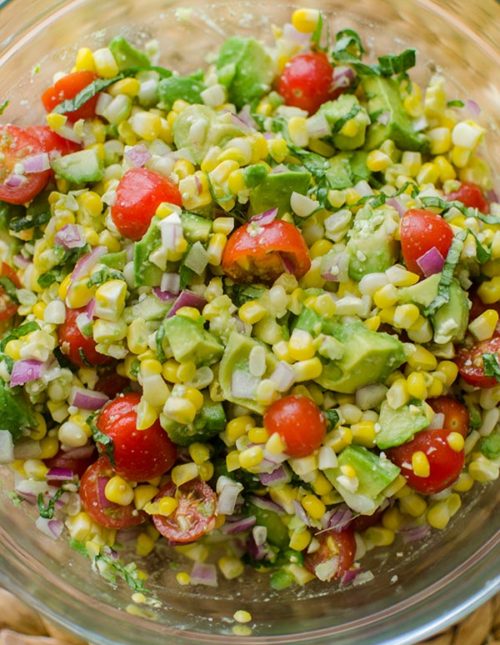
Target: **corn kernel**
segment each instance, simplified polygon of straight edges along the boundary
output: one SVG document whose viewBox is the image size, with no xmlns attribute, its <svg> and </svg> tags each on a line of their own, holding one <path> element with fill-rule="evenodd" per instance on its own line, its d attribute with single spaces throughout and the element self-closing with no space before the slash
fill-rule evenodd
<svg viewBox="0 0 500 645">
<path fill-rule="evenodd" d="M 437 365 L 437 360 L 435 356 L 428 350 L 421 346 L 417 345 L 414 350 L 409 356 L 407 360 L 409 366 L 415 370 L 430 371 L 436 369 Z"/>
<path fill-rule="evenodd" d="M 449 129 L 445 127 L 437 127 L 426 132 L 430 142 L 430 150 L 432 155 L 440 155 L 449 151 L 451 147 L 451 133 Z"/>
<path fill-rule="evenodd" d="M 255 421 L 251 416 L 247 415 L 242 415 L 244 416 L 237 417 L 229 421 L 226 426 L 225 433 L 227 439 L 230 445 L 234 444 L 236 440 L 247 433 L 251 428 L 255 426 Z"/>
<path fill-rule="evenodd" d="M 239 456 L 240 467 L 248 470 L 257 466 L 261 463 L 264 457 L 264 454 L 261 446 L 254 446 L 241 452 Z"/>
<path fill-rule="evenodd" d="M 146 557 L 154 550 L 155 544 L 154 540 L 146 533 L 141 533 L 137 536 L 136 547 L 136 554 L 140 557 Z"/>
<path fill-rule="evenodd" d="M 285 451 L 286 447 L 280 435 L 276 432 L 271 435 L 266 444 L 266 450 L 272 454 L 277 455 L 281 454 Z"/>
<path fill-rule="evenodd" d="M 295 381 L 300 383 L 301 382 L 318 378 L 322 374 L 323 366 L 319 358 L 315 357 L 307 360 L 302 360 L 294 364 L 293 367 L 295 374 Z"/>
<path fill-rule="evenodd" d="M 47 436 L 40 440 L 40 450 L 41 448 L 40 457 L 42 459 L 49 459 L 55 456 L 59 451 L 59 442 L 57 438 L 52 436 Z"/>
<path fill-rule="evenodd" d="M 391 385 L 386 395 L 387 401 L 390 407 L 394 409 L 398 409 L 404 405 L 409 401 L 409 394 L 406 381 L 402 378 L 397 378 Z"/>
<path fill-rule="evenodd" d="M 227 580 L 231 580 L 237 578 L 243 574 L 244 570 L 244 566 L 240 559 L 236 557 L 232 556 L 222 556 L 218 561 L 219 568 L 224 576 Z"/>
<path fill-rule="evenodd" d="M 193 463 L 187 463 L 185 464 L 181 464 L 174 467 L 171 472 L 171 477 L 176 486 L 180 486 L 185 483 L 194 479 L 198 476 L 199 470 L 197 465 Z"/>
<path fill-rule="evenodd" d="M 412 372 L 407 379 L 407 384 L 408 392 L 410 396 L 421 400 L 426 400 L 427 396 L 426 380 L 424 374 L 421 372 Z"/>
<path fill-rule="evenodd" d="M 95 67 L 93 55 L 92 51 L 88 48 L 80 48 L 77 53 L 76 57 L 75 64 L 76 71 L 95 71 Z"/>
<path fill-rule="evenodd" d="M 499 315 L 497 311 L 493 309 L 488 309 L 472 321 L 469 325 L 468 330 L 474 335 L 477 340 L 481 341 L 486 340 L 492 337 L 495 331 L 499 319 Z"/>
<path fill-rule="evenodd" d="M 375 315 L 363 321 L 365 326 L 369 329 L 373 331 L 377 331 L 380 326 L 381 322 L 381 319 L 379 315 Z"/>
<path fill-rule="evenodd" d="M 382 309 L 390 307 L 396 304 L 398 297 L 398 292 L 396 288 L 392 284 L 388 284 L 378 289 L 377 289 L 373 295 L 374 304 L 378 307 Z"/>
<path fill-rule="evenodd" d="M 375 526 L 370 527 L 364 532 L 363 537 L 375 546 L 378 547 L 387 546 L 391 545 L 394 541 L 395 537 L 395 533 L 391 529 Z"/>
<path fill-rule="evenodd" d="M 238 314 L 240 319 L 244 322 L 248 324 L 254 324 L 258 322 L 264 318 L 267 314 L 266 308 L 257 301 L 249 301 L 243 304 L 239 309 Z"/>
<path fill-rule="evenodd" d="M 440 529 L 444 529 L 449 522 L 450 518 L 450 514 L 447 505 L 445 501 L 439 501 L 441 502 L 434 503 L 429 509 L 427 513 L 427 521 L 429 525 L 433 528 Z"/>
<path fill-rule="evenodd" d="M 128 482 L 118 475 L 115 475 L 107 481 L 104 492 L 106 499 L 113 503 L 123 506 L 128 506 L 134 501 L 134 491 Z"/>
<path fill-rule="evenodd" d="M 385 153 L 379 150 L 373 150 L 367 154 L 366 164 L 368 169 L 373 172 L 378 172 L 386 170 L 390 166 L 392 162 L 391 158 Z"/>
<path fill-rule="evenodd" d="M 382 524 L 384 528 L 394 531 L 399 531 L 403 523 L 403 518 L 397 507 L 393 506 L 385 511 L 382 518 Z"/>
<path fill-rule="evenodd" d="M 329 294 L 325 293 L 316 297 L 312 305 L 312 309 L 321 316 L 326 318 L 330 318 L 334 316 L 336 309 L 336 305 L 334 301 Z"/>
<path fill-rule="evenodd" d="M 309 140 L 309 136 L 307 128 L 307 120 L 303 117 L 292 117 L 288 123 L 288 129 L 289 135 L 292 141 L 296 146 L 305 147 L 308 145 Z"/>
<path fill-rule="evenodd" d="M 109 48 L 102 48 L 95 51 L 93 54 L 95 69 L 98 75 L 104 78 L 112 78 L 119 73 L 119 68 L 113 55 Z"/>
<path fill-rule="evenodd" d="M 326 512 L 326 508 L 324 504 L 319 498 L 312 494 L 308 494 L 303 497 L 300 501 L 304 509 L 312 519 L 320 520 Z"/>
<path fill-rule="evenodd" d="M 196 410 L 200 410 L 204 403 L 204 398 L 202 393 L 198 389 L 191 387 L 187 387 L 183 395 L 195 406 Z"/>
<path fill-rule="evenodd" d="M 176 575 L 176 580 L 178 584 L 182 586 L 186 586 L 190 584 L 191 580 L 189 573 L 182 571 L 183 572 L 178 572 Z"/>
<path fill-rule="evenodd" d="M 293 360 L 302 361 L 312 358 L 315 354 L 315 348 L 313 343 L 313 339 L 310 333 L 304 330 L 298 329 L 294 329 L 288 344 L 289 354 Z"/>
<path fill-rule="evenodd" d="M 500 276 L 494 276 L 491 280 L 483 282 L 478 289 L 478 294 L 484 304 L 494 304 L 500 301 Z"/>
<path fill-rule="evenodd" d="M 450 432 L 447 438 L 447 442 L 451 449 L 456 452 L 460 452 L 463 451 L 465 442 L 464 438 L 460 433 L 456 432 Z"/>
<path fill-rule="evenodd" d="M 314 9 L 296 9 L 292 15 L 292 24 L 296 30 L 302 33 L 312 33 L 316 28 L 320 15 L 319 11 Z"/>
<path fill-rule="evenodd" d="M 239 456 L 239 452 L 236 450 L 229 452 L 226 456 L 226 465 L 228 472 L 232 472 L 240 468 Z"/>
<path fill-rule="evenodd" d="M 441 380 L 437 378 L 433 378 L 432 383 L 428 387 L 428 396 L 431 398 L 435 398 L 441 395 L 444 390 L 444 386 Z"/>
<path fill-rule="evenodd" d="M 205 462 L 199 465 L 199 474 L 200 478 L 204 481 L 208 481 L 213 478 L 214 472 L 214 465 L 210 462 Z M 220 519 L 224 516 L 219 516 Z"/>
<path fill-rule="evenodd" d="M 499 466 L 493 461 L 488 459 L 480 453 L 469 465 L 468 470 L 471 477 L 476 481 L 483 483 L 496 480 L 499 475 Z"/>
<path fill-rule="evenodd" d="M 428 459 L 426 455 L 423 451 L 415 451 L 412 455 L 412 469 L 415 475 L 419 477 L 425 478 L 429 477 L 430 473 L 430 465 Z"/>
<path fill-rule="evenodd" d="M 155 486 L 149 485 L 139 485 L 134 490 L 134 505 L 138 510 L 142 510 L 157 494 L 159 489 Z"/>
<path fill-rule="evenodd" d="M 418 173 L 416 177 L 418 184 L 435 184 L 437 181 L 439 175 L 439 171 L 436 166 L 432 163 L 424 163 Z"/>
<path fill-rule="evenodd" d="M 372 421 L 361 421 L 352 425 L 351 426 L 351 430 L 353 439 L 353 443 L 359 444 L 369 448 L 374 446 L 375 436 L 375 423 Z"/>
<path fill-rule="evenodd" d="M 222 256 L 225 246 L 227 242 L 227 236 L 221 233 L 215 233 L 210 236 L 209 243 L 207 249 L 208 263 L 213 266 L 218 266 L 221 264 Z"/>
<path fill-rule="evenodd" d="M 399 499 L 399 505 L 402 512 L 413 517 L 419 517 L 426 511 L 427 507 L 427 503 L 422 497 L 415 493 L 411 493 Z"/>
<path fill-rule="evenodd" d="M 197 412 L 195 405 L 190 400 L 174 396 L 170 396 L 165 403 L 164 412 L 167 417 L 184 425 L 188 425 L 193 422 Z"/>
<path fill-rule="evenodd" d="M 162 127 L 160 115 L 149 112 L 142 112 L 137 112 L 130 117 L 129 122 L 134 133 L 141 138 L 147 141 L 152 141 L 158 138 Z"/>
<path fill-rule="evenodd" d="M 457 378 L 458 374 L 458 366 L 452 361 L 442 361 L 437 365 L 438 370 L 444 374 L 446 378 L 446 385 L 451 386 Z"/>
<path fill-rule="evenodd" d="M 266 443 L 269 438 L 269 434 L 267 430 L 263 427 L 254 427 L 249 429 L 248 433 L 248 437 L 251 443 L 262 444 Z"/>
<path fill-rule="evenodd" d="M 312 537 L 310 532 L 306 529 L 294 530 L 291 536 L 289 544 L 290 548 L 299 551 L 303 551 L 307 548 L 311 541 Z"/>
<path fill-rule="evenodd" d="M 195 464 L 200 465 L 208 460 L 210 456 L 210 452 L 208 446 L 201 443 L 195 442 L 189 446 L 188 450 L 191 458 Z"/>
</svg>

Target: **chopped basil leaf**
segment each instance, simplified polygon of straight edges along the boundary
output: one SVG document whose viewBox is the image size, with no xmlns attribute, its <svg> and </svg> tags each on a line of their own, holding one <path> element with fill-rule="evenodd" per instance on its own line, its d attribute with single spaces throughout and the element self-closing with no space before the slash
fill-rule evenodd
<svg viewBox="0 0 500 645">
<path fill-rule="evenodd" d="M 0 115 L 2 115 L 4 113 L 10 102 L 9 100 L 4 100 L 4 101 L 0 103 Z"/>
<path fill-rule="evenodd" d="M 14 302 L 18 303 L 17 294 L 17 289 L 11 279 L 6 276 L 0 276 L 0 285 L 7 294 Z"/>
<path fill-rule="evenodd" d="M 329 47 L 330 34 L 328 21 L 325 20 L 322 13 L 320 12 L 317 24 L 311 36 L 311 44 L 318 50 L 323 51 L 328 49 Z M 321 43 L 324 39 L 324 44 Z M 326 36 L 323 38 L 323 34 Z"/>
<path fill-rule="evenodd" d="M 484 370 L 484 374 L 487 376 L 491 376 L 495 377 L 498 382 L 500 382 L 500 362 L 497 354 L 491 353 L 486 353 L 482 355 Z"/>
<path fill-rule="evenodd" d="M 52 519 L 54 516 L 55 508 L 55 504 L 65 491 L 61 486 L 55 493 L 48 501 L 47 505 L 44 504 L 44 498 L 42 493 L 39 494 L 37 500 L 37 504 L 40 516 L 46 519 Z"/>
<path fill-rule="evenodd" d="M 111 85 L 125 77 L 125 72 L 123 72 L 110 79 L 99 78 L 93 81 L 79 92 L 74 98 L 65 100 L 56 106 L 53 110 L 54 113 L 64 114 L 64 113 L 76 111 L 97 94 Z"/>
<path fill-rule="evenodd" d="M 476 257 L 479 263 L 483 264 L 487 262 L 491 259 L 491 250 L 484 246 L 480 241 L 475 233 L 469 228 L 469 232 L 473 235 L 476 243 Z"/>
<path fill-rule="evenodd" d="M 91 420 L 87 420 L 91 429 L 93 438 L 96 443 L 100 443 L 105 449 L 104 451 L 113 466 L 115 465 L 114 446 L 113 441 L 111 437 L 101 432 L 97 427 L 93 418 L 89 419 Z"/>
<path fill-rule="evenodd" d="M 74 550 L 81 554 L 81 555 L 88 556 L 88 552 L 84 543 L 73 538 L 71 538 L 69 542 L 70 547 Z"/>
<path fill-rule="evenodd" d="M 338 423 L 340 419 L 339 415 L 337 411 L 333 409 L 329 409 L 324 412 L 324 415 L 326 419 L 328 431 L 330 431 L 334 429 Z"/>
<path fill-rule="evenodd" d="M 453 241 L 449 250 L 447 256 L 441 275 L 438 287 L 438 291 L 437 295 L 424 312 L 426 316 L 431 316 L 440 308 L 449 302 L 450 295 L 449 290 L 453 277 L 455 269 L 458 263 L 465 239 L 467 235 L 468 231 L 462 229 L 455 234 Z"/>
<path fill-rule="evenodd" d="M 336 53 L 343 51 L 347 51 L 350 53 L 359 57 L 365 52 L 361 39 L 358 33 L 351 29 L 344 29 L 336 33 L 336 43 L 333 51 Z"/>
<path fill-rule="evenodd" d="M 452 107 L 463 108 L 465 104 L 464 103 L 462 100 L 458 99 L 453 99 L 455 100 L 449 100 L 447 103 L 447 107 Z"/>
<path fill-rule="evenodd" d="M 376 65 L 372 66 L 361 62 L 358 58 L 354 56 L 347 51 L 343 51 L 333 52 L 332 56 L 336 64 L 346 64 L 351 65 L 356 72 L 361 76 L 375 76 L 380 75 Z"/>
<path fill-rule="evenodd" d="M 26 335 L 32 332 L 40 329 L 39 324 L 33 321 L 31 321 L 20 325 L 20 326 L 9 331 L 7 335 L 3 337 L 0 343 L 0 351 L 4 351 L 5 347 L 9 341 L 21 338 Z"/>
<path fill-rule="evenodd" d="M 117 579 L 121 579 L 129 586 L 132 591 L 143 593 L 146 591 L 144 583 L 139 577 L 137 567 L 135 563 L 125 564 L 116 559 L 116 553 L 109 548 L 110 554 L 105 553 L 99 554 L 94 558 L 94 565 L 102 576 L 115 585 Z"/>
<path fill-rule="evenodd" d="M 123 280 L 123 274 L 120 272 L 106 267 L 92 274 L 90 278 L 87 283 L 87 287 L 89 288 L 100 285 L 109 280 L 115 279 L 119 280 Z"/>
<path fill-rule="evenodd" d="M 378 58 L 379 69 L 382 76 L 392 76 L 392 75 L 405 73 L 409 69 L 415 66 L 416 60 L 416 49 L 407 49 L 397 55 L 389 54 Z"/>
</svg>

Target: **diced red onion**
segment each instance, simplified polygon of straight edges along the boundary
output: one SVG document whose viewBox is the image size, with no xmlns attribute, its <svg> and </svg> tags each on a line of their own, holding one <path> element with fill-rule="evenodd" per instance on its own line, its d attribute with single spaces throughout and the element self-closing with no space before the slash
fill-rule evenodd
<svg viewBox="0 0 500 645">
<path fill-rule="evenodd" d="M 177 273 L 164 273 L 161 279 L 160 289 L 164 292 L 169 292 L 173 294 L 178 294 L 180 290 L 180 275 Z"/>
<path fill-rule="evenodd" d="M 240 493 L 243 489 L 243 485 L 240 483 L 235 481 L 228 477 L 220 476 L 217 481 L 218 504 L 217 508 L 218 512 L 224 515 L 231 515 L 234 511 L 237 499 Z"/>
<path fill-rule="evenodd" d="M 172 317 L 180 308 L 185 307 L 193 307 L 201 311 L 207 302 L 205 298 L 188 290 L 183 290 L 177 298 L 174 303 L 167 315 L 167 317 Z"/>
<path fill-rule="evenodd" d="M 406 209 L 399 199 L 395 197 L 394 197 L 387 199 L 386 203 L 391 206 L 396 210 L 397 210 L 398 214 L 402 217 L 406 211 Z"/>
<path fill-rule="evenodd" d="M 254 526 L 256 522 L 255 516 L 251 516 L 243 518 L 236 521 L 232 522 L 227 521 L 222 527 L 222 532 L 226 534 L 235 534 L 244 532 L 248 530 Z"/>
<path fill-rule="evenodd" d="M 265 473 L 263 472 L 259 474 L 259 479 L 261 483 L 265 486 L 270 487 L 277 486 L 285 484 L 289 482 L 291 478 L 289 473 L 284 466 L 279 466 L 269 473 Z"/>
<path fill-rule="evenodd" d="M 324 582 L 331 581 L 335 576 L 338 570 L 339 564 L 339 556 L 334 556 L 329 559 L 322 562 L 315 566 L 314 570 L 316 577 L 320 580 Z"/>
<path fill-rule="evenodd" d="M 348 66 L 338 66 L 334 68 L 332 78 L 332 90 L 340 89 L 344 89 L 350 87 L 354 80 L 356 75 L 354 70 Z"/>
<path fill-rule="evenodd" d="M 175 212 L 166 219 L 162 221 L 160 225 L 162 244 L 165 249 L 174 251 L 177 247 L 177 244 L 183 233 L 180 217 Z"/>
<path fill-rule="evenodd" d="M 94 316 L 95 308 L 96 306 L 96 302 L 94 298 L 89 301 L 85 308 L 85 313 L 88 317 L 90 322 Z"/>
<path fill-rule="evenodd" d="M 310 34 L 301 32 L 296 29 L 291 23 L 286 23 L 283 28 L 283 36 L 285 39 L 304 46 L 308 45 L 310 41 Z"/>
<path fill-rule="evenodd" d="M 268 498 L 261 497 L 255 496 L 250 496 L 250 500 L 252 504 L 253 504 L 259 508 L 277 513 L 279 515 L 284 515 L 284 512 L 281 506 L 280 506 Z"/>
<path fill-rule="evenodd" d="M 64 526 L 63 521 L 56 519 L 47 519 L 40 516 L 36 520 L 35 524 L 38 530 L 39 530 L 47 536 L 53 539 L 57 539 L 61 536 Z"/>
<path fill-rule="evenodd" d="M 471 99 L 467 99 L 469 100 L 466 100 L 465 105 L 467 109 L 471 114 L 472 115 L 476 117 L 480 115 L 481 111 L 481 109 L 477 102 Z"/>
<path fill-rule="evenodd" d="M 102 392 L 90 390 L 73 386 L 69 398 L 70 404 L 85 410 L 98 410 L 109 400 L 108 396 Z"/>
<path fill-rule="evenodd" d="M 50 169 L 50 165 L 49 156 L 46 152 L 43 152 L 24 158 L 22 162 L 23 167 L 26 174 L 34 174 L 38 173 L 43 172 Z"/>
<path fill-rule="evenodd" d="M 88 275 L 92 269 L 96 266 L 102 256 L 103 256 L 109 251 L 105 246 L 96 246 L 90 253 L 86 254 L 78 260 L 72 273 L 72 281 L 75 281 L 81 277 Z"/>
<path fill-rule="evenodd" d="M 214 587 L 218 587 L 216 565 L 196 562 L 193 566 L 190 576 L 190 581 L 192 585 L 202 585 Z"/>
<path fill-rule="evenodd" d="M 377 117 L 376 122 L 381 124 L 386 126 L 389 122 L 390 118 L 390 114 L 388 111 L 384 111 Z"/>
<path fill-rule="evenodd" d="M 112 502 L 108 500 L 105 494 L 105 490 L 107 483 L 109 479 L 105 477 L 98 477 L 97 486 L 97 495 L 101 508 L 108 508 L 114 506 Z"/>
<path fill-rule="evenodd" d="M 250 128 L 254 129 L 258 128 L 251 114 L 250 107 L 249 105 L 245 105 L 239 113 L 238 115 L 241 121 Z"/>
<path fill-rule="evenodd" d="M 23 175 L 14 174 L 10 174 L 6 179 L 3 185 L 4 185 L 10 188 L 19 188 L 22 184 L 26 182 L 27 178 Z"/>
<path fill-rule="evenodd" d="M 47 481 L 68 481 L 73 479 L 74 475 L 73 471 L 69 469 L 65 468 L 51 468 L 48 472 L 46 476 Z"/>
<path fill-rule="evenodd" d="M 154 295 L 163 301 L 167 301 L 172 300 L 176 298 L 176 294 L 167 291 L 163 291 L 158 287 L 154 287 L 153 290 Z"/>
<path fill-rule="evenodd" d="M 284 271 L 288 273 L 293 274 L 295 271 L 295 267 L 296 269 L 294 262 L 290 259 L 288 255 L 284 253 L 280 253 L 280 255 L 283 265 Z"/>
<path fill-rule="evenodd" d="M 486 199 L 491 203 L 497 203 L 499 202 L 499 198 L 495 190 L 493 189 L 492 189 L 486 192 Z"/>
<path fill-rule="evenodd" d="M 247 550 L 250 556 L 255 560 L 259 561 L 265 559 L 268 553 L 267 545 L 257 545 L 252 535 L 250 535 L 248 539 L 246 544 Z"/>
<path fill-rule="evenodd" d="M 73 224 L 68 224 L 58 231 L 55 236 L 55 243 L 67 249 L 80 248 L 86 245 L 86 241 L 82 233 L 81 227 Z"/>
<path fill-rule="evenodd" d="M 338 533 L 348 527 L 354 516 L 351 510 L 345 505 L 341 505 L 334 513 L 330 518 L 328 524 L 328 528 Z"/>
<path fill-rule="evenodd" d="M 25 360 L 19 360 L 15 362 L 12 370 L 10 382 L 11 387 L 19 386 L 37 379 L 41 377 L 46 366 L 46 364 L 38 360 L 32 359 L 27 359 Z"/>
<path fill-rule="evenodd" d="M 16 265 L 22 268 L 26 268 L 30 266 L 31 262 L 23 256 L 19 254 L 14 256 L 14 261 Z"/>
<path fill-rule="evenodd" d="M 270 377 L 270 380 L 276 385 L 278 392 L 285 392 L 292 386 L 295 381 L 295 372 L 291 366 L 287 363 L 281 360 L 276 367 L 274 371 Z"/>
<path fill-rule="evenodd" d="M 85 459 L 90 458 L 93 454 L 95 450 L 95 445 L 88 445 L 81 447 L 73 448 L 64 452 L 64 457 L 70 459 Z"/>
<path fill-rule="evenodd" d="M 441 271 L 444 265 L 445 260 L 442 254 L 436 247 L 432 247 L 416 260 L 416 261 L 426 278 Z"/>
<path fill-rule="evenodd" d="M 246 134 L 248 134 L 249 133 L 251 128 L 245 120 L 237 114 L 231 113 L 231 118 L 235 126 L 236 126 Z"/>
<path fill-rule="evenodd" d="M 409 543 L 422 540 L 426 538 L 431 532 L 430 526 L 426 524 L 421 525 L 403 529 L 401 532 L 403 539 L 404 543 Z"/>
<path fill-rule="evenodd" d="M 444 427 L 445 415 L 442 413 L 435 413 L 435 414 L 432 420 L 427 429 L 430 430 L 438 429 L 442 429 Z"/>
<path fill-rule="evenodd" d="M 268 225 L 276 219 L 278 212 L 278 208 L 274 208 L 266 211 L 262 213 L 252 216 L 249 221 L 254 222 L 262 226 Z"/>
<path fill-rule="evenodd" d="M 126 150 L 125 156 L 132 165 L 136 167 L 142 167 L 150 160 L 152 155 L 144 144 L 138 144 Z"/>
<path fill-rule="evenodd" d="M 311 526 L 311 522 L 309 517 L 302 506 L 298 500 L 294 500 L 293 502 L 293 506 L 295 511 L 295 513 L 300 520 L 307 526 Z"/>
<path fill-rule="evenodd" d="M 363 569 L 360 567 L 361 568 L 353 569 L 346 570 L 342 577 L 340 583 L 343 587 L 349 584 L 354 581 L 354 580 L 359 574 L 363 572 Z"/>
<path fill-rule="evenodd" d="M 0 430 L 0 464 L 8 464 L 14 461 L 14 446 L 12 434 L 6 430 Z"/>
</svg>

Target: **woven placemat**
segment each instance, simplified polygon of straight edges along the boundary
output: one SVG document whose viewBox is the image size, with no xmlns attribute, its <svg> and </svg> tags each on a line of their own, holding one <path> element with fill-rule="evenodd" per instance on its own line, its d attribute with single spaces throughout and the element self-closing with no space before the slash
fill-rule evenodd
<svg viewBox="0 0 500 645">
<path fill-rule="evenodd" d="M 54 625 L 42 617 L 6 590 L 0 589 L 0 645 L 87 645 L 85 642 Z M 500 594 L 457 625 L 427 641 L 420 645 L 500 645 Z"/>
</svg>

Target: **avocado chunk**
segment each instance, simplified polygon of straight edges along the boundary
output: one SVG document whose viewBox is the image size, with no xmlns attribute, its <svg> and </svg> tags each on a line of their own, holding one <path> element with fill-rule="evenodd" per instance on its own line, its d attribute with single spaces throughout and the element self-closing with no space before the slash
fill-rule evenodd
<svg viewBox="0 0 500 645">
<path fill-rule="evenodd" d="M 183 316 L 174 315 L 174 316 L 165 321 L 163 325 L 165 338 L 167 339 L 175 359 L 179 362 L 185 362 L 191 359 L 197 366 L 204 365 L 210 365 L 216 362 L 223 355 L 223 347 L 212 334 L 205 330 L 202 325 L 202 319 L 195 321 Z"/>
<path fill-rule="evenodd" d="M 384 499 L 383 491 L 398 477 L 401 470 L 384 456 L 375 454 L 364 447 L 358 446 L 349 446 L 340 453 L 338 460 L 338 466 L 324 471 L 327 478 L 344 499 L 347 505 L 356 512 L 368 515 L 372 514 Z M 355 494 L 342 484 L 342 466 L 351 466 L 355 471 L 359 483 Z"/>
<path fill-rule="evenodd" d="M 212 221 L 204 217 L 188 212 L 182 212 L 180 216 L 183 230 L 183 234 L 187 241 L 191 243 L 200 242 L 207 242 L 209 238 L 212 228 Z"/>
<path fill-rule="evenodd" d="M 342 190 L 353 186 L 355 184 L 351 166 L 348 155 L 344 152 L 333 157 L 329 161 L 330 167 L 325 174 L 330 188 L 334 190 Z"/>
<path fill-rule="evenodd" d="M 116 36 L 111 41 L 108 46 L 111 51 L 120 71 L 136 67 L 149 67 L 151 63 L 149 57 L 143 52 L 138 49 L 122 36 Z"/>
<path fill-rule="evenodd" d="M 201 93 L 204 89 L 203 74 L 201 71 L 188 76 L 173 75 L 163 79 L 159 82 L 158 89 L 158 95 L 161 103 L 165 110 L 170 110 L 173 104 L 177 100 L 183 100 L 191 104 L 198 104 L 202 103 Z"/>
<path fill-rule="evenodd" d="M 278 514 L 272 510 L 264 509 L 249 501 L 246 505 L 247 515 L 256 517 L 256 525 L 262 526 L 267 529 L 267 541 L 272 544 L 280 548 L 286 548 L 289 544 L 289 535 L 288 530 Z"/>
<path fill-rule="evenodd" d="M 479 450 L 483 455 L 489 459 L 493 460 L 497 460 L 500 456 L 500 431 L 498 428 L 489 435 L 482 438 L 481 439 L 478 445 Z"/>
<path fill-rule="evenodd" d="M 161 233 L 158 225 L 159 219 L 154 215 L 147 231 L 140 241 L 134 243 L 134 257 L 133 255 L 135 285 L 138 287 L 146 285 L 149 286 L 159 286 L 161 281 L 162 273 L 161 269 L 150 261 L 151 254 L 160 246 L 161 240 Z"/>
<path fill-rule="evenodd" d="M 127 261 L 127 255 L 126 251 L 110 252 L 100 258 L 99 262 L 104 265 L 112 269 L 119 270 L 119 271 L 123 270 Z"/>
<path fill-rule="evenodd" d="M 460 342 L 464 337 L 467 330 L 469 316 L 470 302 L 465 291 L 454 277 L 449 287 L 449 301 L 429 317 L 434 331 L 434 341 L 438 344 L 444 344 L 448 342 Z M 410 287 L 406 287 L 400 291 L 399 300 L 402 303 L 412 302 L 424 309 L 437 297 L 441 273 L 431 276 Z"/>
<path fill-rule="evenodd" d="M 404 109 L 398 85 L 395 79 L 376 76 L 363 76 L 361 83 L 368 99 L 368 112 L 372 121 L 372 125 L 368 129 L 366 141 L 366 149 L 371 150 L 378 147 L 387 139 L 393 140 L 397 147 L 404 150 L 427 152 L 429 145 L 427 138 L 422 134 L 415 132 L 411 119 Z M 382 114 L 387 119 L 387 123 L 375 122 Z"/>
<path fill-rule="evenodd" d="M 331 129 L 333 143 L 338 150 L 352 150 L 362 147 L 365 141 L 366 129 L 370 122 L 367 112 L 360 104 L 356 96 L 352 94 L 343 94 L 334 101 L 329 101 L 323 104 L 320 108 L 319 113 L 324 115 Z M 349 136 L 342 131 L 345 124 L 352 120 L 356 125 L 354 134 Z"/>
<path fill-rule="evenodd" d="M 412 402 L 397 409 L 392 409 L 385 400 L 382 404 L 379 418 L 380 430 L 376 435 L 375 441 L 377 446 L 382 450 L 401 445 L 412 439 L 415 434 L 428 426 L 430 422 L 422 402 L 418 401 Z"/>
<path fill-rule="evenodd" d="M 383 272 L 393 265 L 397 259 L 397 243 L 393 238 L 392 234 L 387 232 L 387 224 L 390 230 L 398 225 L 393 220 L 393 215 L 389 209 L 384 206 L 373 210 L 368 204 L 359 210 L 354 219 L 353 225 L 349 234 L 349 239 L 347 245 L 347 250 L 349 254 L 349 278 L 359 282 L 363 276 L 375 272 Z"/>
<path fill-rule="evenodd" d="M 249 366 L 250 353 L 256 347 L 263 347 L 266 353 L 266 372 L 263 378 L 272 373 L 277 365 L 277 361 L 273 354 L 268 350 L 266 346 L 255 339 L 233 332 L 230 336 L 219 367 L 219 380 L 222 391 L 226 400 L 244 406 L 261 414 L 264 410 L 263 406 L 256 402 L 255 397 L 257 387 L 261 379 L 251 374 Z M 247 392 L 243 395 L 239 392 Z"/>
<path fill-rule="evenodd" d="M 264 95 L 270 90 L 274 75 L 273 61 L 260 42 L 252 38 L 245 38 L 235 36 L 228 39 L 224 42 L 220 50 L 216 65 L 219 82 L 227 87 L 229 100 L 239 109 Z"/>
<path fill-rule="evenodd" d="M 89 182 L 98 182 L 104 177 L 104 166 L 95 149 L 86 149 L 65 155 L 51 160 L 51 166 L 57 176 L 66 180 L 70 183 L 80 185 Z"/>
<path fill-rule="evenodd" d="M 280 215 L 291 211 L 290 200 L 293 192 L 306 194 L 310 184 L 311 178 L 310 173 L 304 170 L 291 170 L 286 172 L 268 174 L 266 178 L 251 191 L 250 196 L 250 206 L 252 214 L 261 213 L 272 208 L 277 207 Z"/>
<path fill-rule="evenodd" d="M 22 438 L 26 434 L 28 430 L 36 427 L 36 421 L 31 406 L 27 400 L 21 387 L 10 388 L 0 379 L 0 413 L 1 417 L 0 426 L 0 430 L 8 431 L 12 436 L 13 441 L 15 442 Z"/>
<path fill-rule="evenodd" d="M 153 321 L 161 320 L 165 317 L 172 305 L 172 301 L 163 301 L 153 295 L 149 295 L 130 307 L 126 308 L 124 314 L 125 321 L 128 325 L 134 320 L 138 318 L 144 319 L 146 321 Z"/>
<path fill-rule="evenodd" d="M 215 403 L 206 396 L 203 406 L 192 423 L 188 425 L 183 425 L 173 420 L 161 415 L 161 423 L 172 442 L 178 445 L 186 446 L 196 442 L 206 442 L 224 430 L 226 423 L 226 417 L 224 409 L 221 403 Z"/>
</svg>

